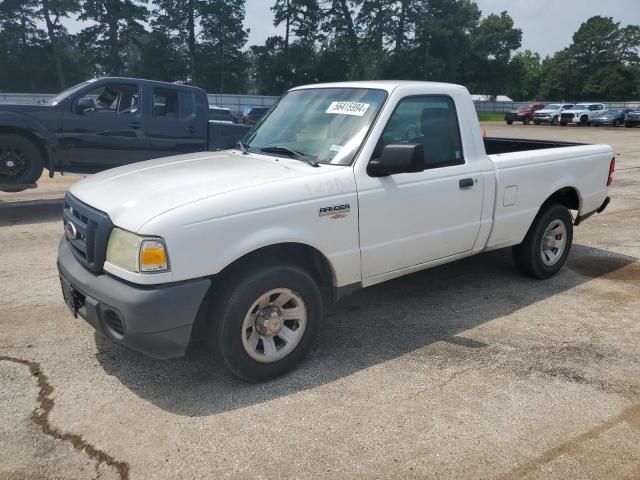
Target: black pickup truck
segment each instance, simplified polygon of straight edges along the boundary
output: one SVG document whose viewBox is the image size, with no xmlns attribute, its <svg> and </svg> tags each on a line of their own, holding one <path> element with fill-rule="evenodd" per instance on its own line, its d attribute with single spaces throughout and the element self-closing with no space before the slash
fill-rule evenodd
<svg viewBox="0 0 640 480">
<path fill-rule="evenodd" d="M 57 171 L 84 172 L 91 173 L 117 166 L 158 157 L 208 150 L 219 150 L 233 147 L 252 127 L 209 120 L 207 95 L 202 89 L 176 84 L 130 78 L 108 77 L 88 81 L 68 89 L 45 103 L 33 104 L 0 104 L 0 190 L 16 190 L 33 185 L 46 167 L 51 177 Z"/>
</svg>

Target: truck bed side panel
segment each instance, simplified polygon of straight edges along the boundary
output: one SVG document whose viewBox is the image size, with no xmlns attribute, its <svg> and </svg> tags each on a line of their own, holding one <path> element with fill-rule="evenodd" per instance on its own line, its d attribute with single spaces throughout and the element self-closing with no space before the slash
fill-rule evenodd
<svg viewBox="0 0 640 480">
<path fill-rule="evenodd" d="M 493 227 L 487 245 L 487 250 L 518 244 L 523 240 L 542 204 L 554 193 L 564 188 L 576 189 L 580 203 L 580 215 L 599 209 L 607 195 L 607 181 L 610 163 L 614 154 L 610 147 L 605 145 L 590 145 L 523 152 L 519 152 L 488 156 L 496 165 L 497 178 L 496 201 Z"/>
</svg>

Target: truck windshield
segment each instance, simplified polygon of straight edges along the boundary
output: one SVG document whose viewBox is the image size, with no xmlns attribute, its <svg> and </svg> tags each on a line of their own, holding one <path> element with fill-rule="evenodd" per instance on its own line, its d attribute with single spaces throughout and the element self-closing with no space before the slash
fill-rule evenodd
<svg viewBox="0 0 640 480">
<path fill-rule="evenodd" d="M 48 104 L 55 105 L 70 95 L 71 95 L 87 85 L 91 83 L 96 80 L 90 80 L 82 83 L 69 88 L 60 93 L 53 98 L 48 101 Z"/>
<path fill-rule="evenodd" d="M 297 152 L 318 162 L 342 165 L 347 165 L 351 163 L 386 98 L 386 92 L 381 90 L 357 88 L 318 88 L 292 91 L 286 94 L 248 137 L 245 142 L 245 147 L 252 152 L 259 152 L 268 148 L 273 152 L 277 151 L 273 147 L 285 148 Z"/>
</svg>

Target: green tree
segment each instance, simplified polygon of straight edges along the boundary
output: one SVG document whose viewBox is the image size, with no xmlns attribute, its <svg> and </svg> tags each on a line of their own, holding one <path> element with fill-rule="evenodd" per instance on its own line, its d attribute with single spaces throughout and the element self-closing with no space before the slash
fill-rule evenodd
<svg viewBox="0 0 640 480">
<path fill-rule="evenodd" d="M 521 46 L 522 31 L 514 27 L 514 21 L 504 10 L 500 15 L 491 14 L 482 20 L 477 27 L 471 31 L 469 36 L 470 46 L 466 71 L 468 75 L 466 79 L 468 84 L 477 91 L 493 95 L 497 95 L 505 92 L 510 82 L 511 58 L 511 54 Z"/>
<path fill-rule="evenodd" d="M 51 53 L 54 61 L 60 90 L 64 89 L 66 85 L 63 63 L 63 57 L 66 53 L 68 41 L 67 31 L 61 23 L 61 18 L 67 18 L 71 15 L 80 11 L 80 0 L 41 0 L 40 14 L 44 19 L 48 35 Z"/>
<path fill-rule="evenodd" d="M 327 72 L 325 68 L 336 68 L 341 67 L 347 69 L 342 76 L 346 79 L 362 79 L 364 75 L 363 63 L 360 54 L 360 49 L 354 14 L 350 7 L 348 0 L 325 0 L 321 28 L 324 34 L 324 40 L 320 54 L 323 60 L 321 64 L 323 68 L 318 74 L 325 79 L 327 75 L 335 75 L 335 72 Z M 329 62 L 326 62 L 327 57 L 339 61 L 332 66 Z"/>
<path fill-rule="evenodd" d="M 521 101 L 535 100 L 539 93 L 542 80 L 542 61 L 539 54 L 526 49 L 525 51 L 516 53 L 512 58 L 508 85 L 506 87 L 505 93 L 512 98 Z"/>
<path fill-rule="evenodd" d="M 202 14 L 200 21 L 202 44 L 201 58 L 203 83 L 203 87 L 218 93 L 244 91 L 246 80 L 247 61 L 246 56 L 242 50 L 247 40 L 248 32 L 242 28 L 245 14 L 245 0 L 209 0 L 207 10 Z"/>
<path fill-rule="evenodd" d="M 317 0 L 276 0 L 272 10 L 274 14 L 274 26 L 285 25 L 285 34 L 282 40 L 282 48 L 278 57 L 272 59 L 278 67 L 277 76 L 283 80 L 279 87 L 285 89 L 297 83 L 301 71 L 305 71 L 309 75 L 308 68 L 315 58 L 315 43 L 318 36 L 318 30 L 321 13 L 320 7 Z M 292 42 L 295 52 L 291 54 Z M 293 43 L 291 37 L 296 37 Z"/>
<path fill-rule="evenodd" d="M 468 0 L 422 0 L 417 4 L 420 14 L 417 20 L 415 36 L 415 78 L 426 80 L 434 80 L 452 82 L 460 82 L 463 78 L 463 73 L 466 69 L 465 61 L 469 47 L 469 34 L 477 27 L 481 13 L 475 2 Z"/>
<path fill-rule="evenodd" d="M 146 33 L 143 24 L 148 18 L 149 11 L 146 7 L 147 0 L 84 0 L 83 9 L 79 19 L 94 22 L 94 24 L 84 29 L 80 38 L 86 52 L 92 56 L 100 72 L 112 75 L 122 75 L 127 69 L 127 62 L 126 53 L 131 43 L 135 42 L 137 36 Z"/>
<path fill-rule="evenodd" d="M 359 9 L 356 19 L 358 27 L 358 32 L 361 38 L 362 50 L 367 50 L 372 61 L 366 63 L 372 67 L 364 71 L 368 77 L 380 78 L 387 51 L 386 47 L 392 43 L 397 32 L 394 29 L 394 15 L 397 2 L 394 0 L 358 0 L 354 3 Z"/>
</svg>

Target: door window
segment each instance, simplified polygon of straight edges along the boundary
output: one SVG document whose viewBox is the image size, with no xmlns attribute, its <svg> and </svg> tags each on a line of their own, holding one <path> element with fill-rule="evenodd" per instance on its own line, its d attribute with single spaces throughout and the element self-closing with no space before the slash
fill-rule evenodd
<svg viewBox="0 0 640 480">
<path fill-rule="evenodd" d="M 399 103 L 391 117 L 374 152 L 374 158 L 380 155 L 384 146 L 390 144 L 422 144 L 424 148 L 424 161 L 426 169 L 465 164 L 459 126 L 454 101 L 448 96 L 421 96 L 406 98 Z"/>
<path fill-rule="evenodd" d="M 139 114 L 140 104 L 140 91 L 139 86 L 119 84 L 108 84 L 96 88 L 83 95 L 77 102 L 77 110 L 83 113 L 112 114 L 131 115 L 135 115 Z"/>
<path fill-rule="evenodd" d="M 179 115 L 179 96 L 177 90 L 169 89 L 154 89 L 153 94 L 153 108 L 152 112 L 153 116 L 162 117 L 172 117 L 177 118 Z"/>
</svg>

